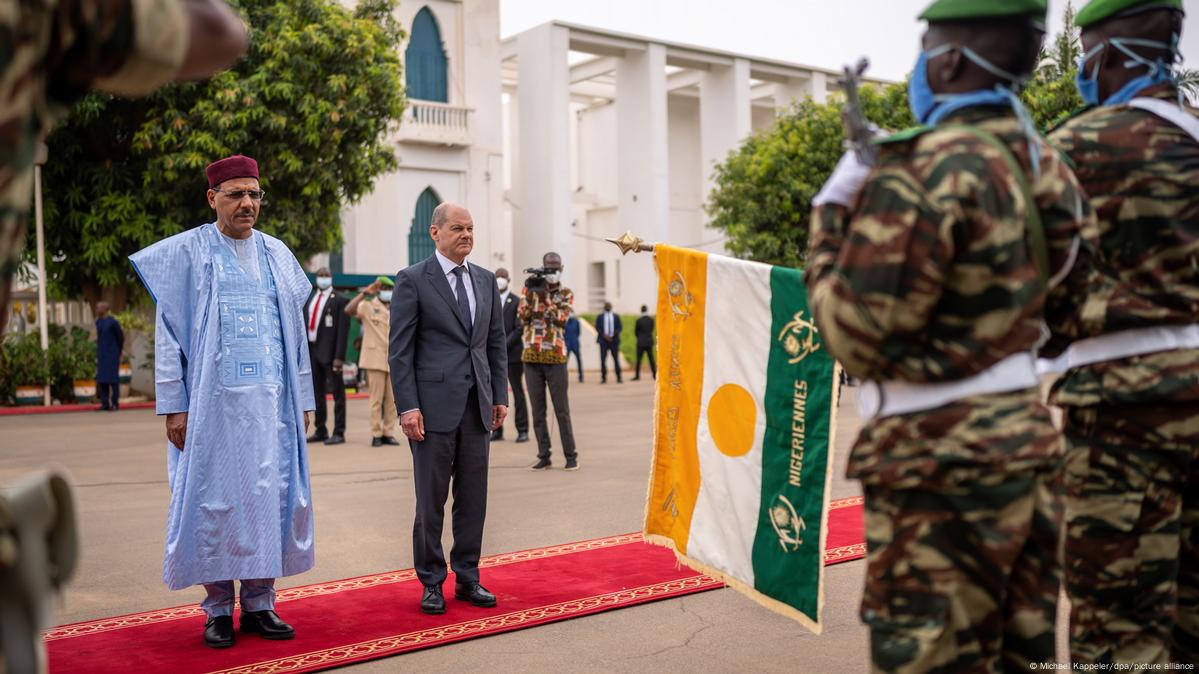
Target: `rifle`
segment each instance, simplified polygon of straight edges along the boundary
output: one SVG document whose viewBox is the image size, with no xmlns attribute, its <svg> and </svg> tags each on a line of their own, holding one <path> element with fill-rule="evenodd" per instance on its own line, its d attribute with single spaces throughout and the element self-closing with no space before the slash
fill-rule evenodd
<svg viewBox="0 0 1199 674">
<path fill-rule="evenodd" d="M 880 128 L 868 120 L 864 113 L 859 95 L 860 78 L 871 64 L 867 58 L 861 58 L 854 67 L 846 65 L 843 72 L 845 76 L 842 84 L 845 92 L 846 100 L 842 110 L 842 119 L 846 147 L 854 152 L 861 163 L 867 166 L 872 166 L 878 157 L 878 147 L 872 142 L 880 133 Z"/>
</svg>

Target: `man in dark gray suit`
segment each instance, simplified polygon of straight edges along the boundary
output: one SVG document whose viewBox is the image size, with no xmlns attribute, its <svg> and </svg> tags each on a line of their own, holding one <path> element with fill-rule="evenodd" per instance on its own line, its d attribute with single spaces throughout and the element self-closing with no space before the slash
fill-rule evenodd
<svg viewBox="0 0 1199 674">
<path fill-rule="evenodd" d="M 420 605 L 423 612 L 437 615 L 446 611 L 441 586 L 448 574 L 441 542 L 445 505 L 452 478 L 454 495 L 451 564 L 456 575 L 455 598 L 483 607 L 496 606 L 496 598 L 480 584 L 478 567 L 486 508 L 490 432 L 501 426 L 507 412 L 506 345 L 495 275 L 465 260 L 473 248 L 474 225 L 469 212 L 462 206 L 443 202 L 434 211 L 429 232 L 437 247 L 434 255 L 397 273 L 390 311 L 389 364 L 400 424 L 413 453 L 413 476 L 417 499 L 413 535 L 414 567 L 424 587 Z"/>
</svg>

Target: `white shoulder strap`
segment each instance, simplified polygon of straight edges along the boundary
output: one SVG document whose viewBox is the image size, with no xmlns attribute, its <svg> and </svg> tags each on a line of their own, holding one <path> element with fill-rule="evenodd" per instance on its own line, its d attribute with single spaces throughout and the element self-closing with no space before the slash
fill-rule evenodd
<svg viewBox="0 0 1199 674">
<path fill-rule="evenodd" d="M 1176 104 L 1162 99 L 1139 97 L 1129 102 L 1129 106 L 1147 111 L 1172 123 L 1181 128 L 1199 143 L 1199 119 Z"/>
</svg>

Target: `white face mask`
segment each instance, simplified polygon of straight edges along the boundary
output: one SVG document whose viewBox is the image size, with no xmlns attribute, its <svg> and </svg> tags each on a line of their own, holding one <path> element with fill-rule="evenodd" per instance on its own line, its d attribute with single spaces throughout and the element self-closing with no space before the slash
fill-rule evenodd
<svg viewBox="0 0 1199 674">
<path fill-rule="evenodd" d="M 561 276 L 560 273 L 552 273 L 545 276 L 547 283 L 552 284 L 550 285 L 558 284 Z"/>
<path fill-rule="evenodd" d="M 332 285 L 332 277 L 317 276 L 316 279 L 316 284 L 318 288 L 322 290 L 329 289 Z"/>
<path fill-rule="evenodd" d="M 504 292 L 508 288 L 509 284 L 509 280 L 505 278 L 501 277 L 497 277 L 497 285 L 500 292 Z"/>
<path fill-rule="evenodd" d="M 392 298 L 393 290 L 381 290 L 379 294 L 380 300 L 384 302 L 389 302 Z"/>
</svg>

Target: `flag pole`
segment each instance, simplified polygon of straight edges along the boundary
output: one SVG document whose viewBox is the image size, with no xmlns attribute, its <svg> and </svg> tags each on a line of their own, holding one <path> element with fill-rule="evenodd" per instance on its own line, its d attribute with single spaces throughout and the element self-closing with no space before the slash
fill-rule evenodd
<svg viewBox="0 0 1199 674">
<path fill-rule="evenodd" d="M 647 243 L 639 237 L 636 236 L 629 231 L 616 238 L 606 238 L 605 240 L 616 245 L 620 248 L 622 255 L 626 255 L 630 252 L 653 252 L 655 248 L 654 244 Z"/>
</svg>

